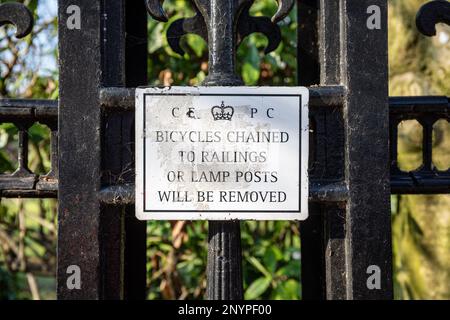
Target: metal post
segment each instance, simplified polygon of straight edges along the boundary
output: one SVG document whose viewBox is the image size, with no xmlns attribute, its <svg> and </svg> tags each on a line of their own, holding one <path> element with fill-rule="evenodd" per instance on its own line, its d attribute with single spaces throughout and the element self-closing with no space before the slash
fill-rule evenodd
<svg viewBox="0 0 450 320">
<path fill-rule="evenodd" d="M 344 226 L 342 218 L 345 214 L 344 204 L 340 202 L 347 199 L 338 199 L 338 201 L 325 203 L 315 202 L 309 205 L 309 218 L 300 224 L 302 263 L 301 267 L 302 289 L 302 299 L 306 300 L 341 299 L 346 298 L 341 289 L 331 290 L 331 288 L 342 288 L 342 280 L 345 276 L 344 264 L 332 262 L 342 258 L 341 245 L 344 240 L 343 230 Z M 299 25 L 298 46 L 298 70 L 299 84 L 307 86 L 316 85 L 339 85 L 339 38 L 336 34 L 339 29 L 339 15 L 332 16 L 339 12 L 338 0 L 298 0 L 298 20 L 305 22 Z M 331 108 L 314 107 L 310 109 L 312 136 L 310 166 L 310 179 L 316 181 L 342 181 L 344 177 L 344 138 L 342 114 L 342 107 L 337 103 Z M 333 139 L 328 138 L 332 131 Z"/>
<path fill-rule="evenodd" d="M 299 30 L 299 82 L 303 85 L 317 84 L 319 80 L 319 71 L 314 69 L 315 63 L 309 63 L 309 69 L 302 61 L 313 61 L 317 58 L 320 66 L 320 85 L 345 85 L 347 90 L 344 109 L 337 105 L 334 113 L 316 108 L 311 110 L 313 133 L 315 141 L 310 178 L 316 180 L 345 180 L 350 192 L 345 202 L 327 203 L 315 203 L 310 205 L 310 216 L 307 221 L 301 223 L 302 249 L 302 282 L 304 299 L 371 299 L 392 298 L 390 224 L 388 166 L 388 152 L 387 32 L 386 1 L 326 0 L 299 0 L 299 17 L 306 21 Z M 380 8 L 381 29 L 367 29 L 368 9 L 372 4 Z M 367 281 L 373 271 L 369 266 L 376 266 L 380 268 L 381 289 L 368 288 Z M 317 29 L 313 30 L 316 24 L 314 10 L 318 10 Z M 329 139 L 329 132 L 333 132 L 333 139 Z M 318 42 L 311 35 L 317 34 Z"/>
<path fill-rule="evenodd" d="M 102 297 L 100 236 L 100 206 L 96 196 L 100 186 L 100 125 L 101 117 L 98 99 L 98 93 L 101 83 L 101 22 L 102 8 L 100 0 L 85 1 L 77 0 L 58 0 L 59 10 L 59 48 L 60 80 L 59 105 L 59 169 L 58 252 L 57 291 L 59 299 L 98 299 Z M 76 28 L 68 27 L 68 18 L 77 14 L 82 27 Z M 81 276 L 81 285 L 79 289 L 70 285 L 76 284 L 77 276 Z"/>
<path fill-rule="evenodd" d="M 239 221 L 210 221 L 208 232 L 207 290 L 207 298 L 211 300 L 230 300 L 243 299 L 242 266 L 242 254 Z M 243 84 L 242 80 L 235 74 L 236 42 L 236 29 L 238 14 L 241 8 L 236 0 L 227 1 L 213 0 L 210 5 L 203 8 L 207 23 L 209 47 L 209 75 L 202 84 L 216 86 L 235 86 Z"/>
<path fill-rule="evenodd" d="M 60 111 L 59 115 L 60 141 L 58 264 L 58 299 L 100 299 L 145 298 L 146 258 L 145 223 L 135 221 L 133 206 L 100 205 L 98 195 L 101 186 L 116 185 L 134 181 L 134 149 L 132 145 L 134 138 L 133 112 L 113 113 L 101 113 L 100 93 L 102 86 L 136 86 L 146 84 L 147 40 L 145 7 L 143 3 L 124 1 L 73 1 L 59 0 L 60 68 Z M 67 272 L 69 266 L 79 267 L 82 286 L 78 289 L 68 287 L 67 280 L 72 274 Z M 73 19 L 79 19 L 78 27 Z M 126 14 L 131 17 L 126 21 Z"/>
<path fill-rule="evenodd" d="M 146 299 L 147 253 L 147 235 L 146 230 L 147 222 L 136 219 L 134 206 L 127 206 L 125 218 L 124 289 L 124 298 L 129 300 L 134 299 L 142 300 Z M 127 87 L 135 87 L 148 84 L 147 75 L 148 43 L 147 20 L 148 18 L 144 1 L 131 1 L 125 1 L 125 26 L 126 30 L 125 47 L 125 83 Z M 134 182 L 134 170 L 130 174 L 129 170 L 134 167 L 134 112 L 129 112 L 124 118 L 122 129 L 123 134 L 121 148 L 123 153 L 125 153 L 122 164 L 122 172 L 128 172 L 126 176 L 128 180 L 123 182 Z"/>
<path fill-rule="evenodd" d="M 324 249 L 323 218 L 320 203 L 309 203 L 309 215 L 308 219 L 300 223 L 301 251 L 302 262 L 301 267 L 302 299 L 307 300 L 324 299 L 325 286 L 324 257 Z M 318 32 L 317 28 L 318 16 L 318 0 L 299 0 L 297 3 L 297 17 L 298 21 L 303 21 L 298 28 L 298 37 L 297 46 L 298 84 L 304 86 L 310 86 L 319 84 L 320 76 L 318 53 Z M 314 110 L 310 110 L 311 117 L 313 120 L 312 130 L 320 130 L 316 124 L 320 117 Z M 324 144 L 316 140 L 309 145 L 317 150 L 317 144 Z M 310 177 L 314 177 L 314 172 L 310 169 Z M 313 155 L 309 158 L 315 158 Z M 321 161 L 319 165 L 323 165 Z M 318 166 L 314 164 L 312 167 Z"/>
<path fill-rule="evenodd" d="M 124 291 L 125 216 L 126 212 L 124 206 L 102 205 L 100 212 L 101 278 L 103 293 L 101 299 L 124 299 Z M 125 86 L 125 9 L 124 0 L 115 1 L 102 1 L 102 45 L 101 49 L 102 57 L 102 75 L 101 86 Z M 127 154 L 122 146 L 122 140 L 130 141 L 131 127 L 126 121 L 126 116 L 119 113 L 102 113 L 101 122 L 101 182 L 102 186 L 119 183 L 117 178 L 123 176 L 123 162 L 130 158 L 131 150 Z"/>
<path fill-rule="evenodd" d="M 330 300 L 343 299 L 347 298 L 346 292 L 345 231 L 346 226 L 345 221 L 345 203 L 334 203 L 322 206 L 324 250 L 324 268 L 325 286 L 324 297 Z M 340 25 L 341 21 L 339 0 L 320 0 L 319 8 L 320 8 L 318 28 L 319 38 L 319 59 L 321 67 L 320 74 L 320 85 L 336 85 L 341 83 L 341 43 L 346 40 L 339 36 Z M 334 134 L 334 149 L 330 149 L 330 162 L 335 173 L 335 178 L 341 180 L 345 180 L 345 129 L 342 110 L 342 106 L 339 106 L 340 114 L 329 129 Z"/>
<path fill-rule="evenodd" d="M 103 261 L 102 268 L 104 287 L 104 299 L 145 299 L 146 285 L 146 223 L 135 219 L 133 205 L 121 205 L 115 204 L 103 204 L 101 208 L 102 226 L 101 236 Z M 146 85 L 147 81 L 147 16 L 145 12 L 145 2 L 120 0 L 118 1 L 104 1 L 103 24 L 103 47 L 102 54 L 103 68 L 102 87 L 118 87 Z M 102 186 L 117 186 L 134 182 L 134 112 L 104 112 L 102 116 Z"/>
<path fill-rule="evenodd" d="M 392 280 L 392 263 L 389 170 L 389 150 L 388 145 L 389 135 L 388 82 L 387 28 L 387 0 L 340 0 L 341 39 L 341 82 L 347 86 L 348 93 L 344 109 L 345 134 L 346 138 L 345 151 L 346 163 L 345 174 L 349 190 L 349 199 L 346 206 L 345 229 L 346 299 L 393 299 Z M 371 16 L 380 22 L 379 28 L 368 28 L 368 20 Z M 378 276 L 380 283 L 380 287 L 375 283 Z"/>
</svg>

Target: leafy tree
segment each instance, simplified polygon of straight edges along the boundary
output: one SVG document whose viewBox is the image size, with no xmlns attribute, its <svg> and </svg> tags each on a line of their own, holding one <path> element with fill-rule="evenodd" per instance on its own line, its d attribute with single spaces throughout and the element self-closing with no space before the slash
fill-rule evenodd
<svg viewBox="0 0 450 320">
<path fill-rule="evenodd" d="M 397 299 L 450 299 L 450 293 L 450 199 L 449 195 L 409 196 L 394 196 L 392 200 L 393 208 L 392 225 L 393 235 L 395 295 Z M 450 27 L 438 24 L 438 35 L 431 39 L 419 34 L 415 26 L 415 16 L 420 6 L 429 1 L 419 0 L 395 0 L 389 2 L 389 49 L 390 77 L 390 95 L 450 95 Z M 418 123 L 413 121 L 404 121 L 399 128 L 399 161 L 402 169 L 408 171 L 418 168 L 422 162 L 422 129 Z M 441 170 L 449 169 L 450 164 L 450 126 L 447 121 L 441 120 L 434 126 L 433 163 Z"/>
<path fill-rule="evenodd" d="M 54 282 L 56 254 L 56 201 L 48 199 L 44 200 L 1 199 L 0 206 L 0 298 L 4 299 L 55 298 Z M 14 37 L 14 27 L 8 26 L 0 28 L 0 97 L 55 99 L 58 93 L 58 85 L 56 64 L 57 36 L 56 8 L 51 1 L 26 0 L 22 2 L 32 11 L 36 23 L 31 34 L 20 41 Z M 40 174 L 46 173 L 50 166 L 50 146 L 49 129 L 37 123 L 28 130 L 29 138 L 29 169 Z M 0 127 L 0 173 L 13 172 L 17 167 L 17 147 L 18 143 L 17 128 L 12 123 L 2 123 Z"/>
</svg>

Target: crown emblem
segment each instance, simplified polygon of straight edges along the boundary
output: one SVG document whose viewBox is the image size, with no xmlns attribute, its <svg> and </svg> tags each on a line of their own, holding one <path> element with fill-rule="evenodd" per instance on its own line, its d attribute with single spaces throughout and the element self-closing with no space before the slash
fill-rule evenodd
<svg viewBox="0 0 450 320">
<path fill-rule="evenodd" d="M 218 120 L 227 120 L 231 121 L 232 118 L 234 113 L 234 108 L 231 106 L 225 106 L 223 101 L 222 100 L 221 106 L 213 106 L 211 110 L 211 112 L 215 121 Z"/>
</svg>

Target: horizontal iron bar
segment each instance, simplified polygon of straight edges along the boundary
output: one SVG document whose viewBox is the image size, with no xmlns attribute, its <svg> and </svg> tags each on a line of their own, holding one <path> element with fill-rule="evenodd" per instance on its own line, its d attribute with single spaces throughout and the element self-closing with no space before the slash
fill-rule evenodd
<svg viewBox="0 0 450 320">
<path fill-rule="evenodd" d="M 57 198 L 57 190 L 38 190 L 32 189 L 34 190 L 0 190 L 0 198 Z"/>
<path fill-rule="evenodd" d="M 349 192 L 348 187 L 346 183 L 342 181 L 321 181 L 319 182 L 311 182 L 309 189 L 309 200 L 313 202 L 343 202 L 347 201 Z"/>
<path fill-rule="evenodd" d="M 416 180 L 403 177 L 393 177 L 391 180 L 391 194 L 450 194 L 450 177 L 438 179 L 434 178 L 420 179 Z M 310 201 L 315 202 L 345 202 L 348 192 L 348 190 L 344 183 L 330 183 L 326 184 L 314 183 L 310 186 Z M 127 205 L 134 204 L 134 185 L 125 185 L 123 186 L 111 186 L 103 188 L 99 194 L 99 201 L 104 204 Z M 0 198 L 57 198 L 57 190 L 0 190 Z"/>
<path fill-rule="evenodd" d="M 135 104 L 135 88 L 108 87 L 100 89 L 100 100 L 102 107 L 108 110 L 126 111 L 130 111 L 134 110 Z M 334 107 L 342 106 L 343 105 L 346 89 L 342 86 L 324 86 L 320 87 L 309 87 L 310 99 L 310 106 L 317 107 L 317 106 Z"/>
<path fill-rule="evenodd" d="M 450 98 L 443 96 L 420 96 L 416 97 L 389 97 L 391 122 L 393 118 L 395 122 L 390 125 L 395 125 L 397 121 L 401 120 L 414 119 L 420 120 L 425 119 L 450 119 Z M 428 172 L 415 171 L 415 172 L 393 173 L 391 176 L 391 194 L 446 194 L 450 193 L 450 171 L 442 172 L 438 171 L 434 172 Z M 391 137 L 391 141 L 397 141 L 397 137 Z"/>
<path fill-rule="evenodd" d="M 0 122 L 13 121 L 21 121 L 25 120 L 36 121 L 56 121 L 58 114 L 58 100 L 30 99 L 0 99 Z"/>
<path fill-rule="evenodd" d="M 135 204 L 135 188 L 134 184 L 126 184 L 124 185 L 118 185 L 105 187 L 100 190 L 99 195 L 99 201 L 104 204 L 123 205 Z"/>
<path fill-rule="evenodd" d="M 401 176 L 395 176 L 391 177 L 391 193 L 394 194 L 450 194 L 450 172 L 444 172 L 436 176 L 418 176 L 411 173 L 409 175 Z"/>
<path fill-rule="evenodd" d="M 319 183 L 312 183 L 310 186 L 310 196 L 309 194 L 310 201 L 317 202 L 345 202 L 348 196 L 348 188 L 344 182 L 338 181 L 326 182 L 324 181 Z M 135 204 L 135 188 L 133 184 L 125 184 L 127 185 L 109 186 L 101 189 L 99 193 L 99 201 L 104 204 L 121 205 Z"/>
<path fill-rule="evenodd" d="M 33 121 L 56 121 L 58 113 L 58 100 L 12 99 L 0 99 L 0 122 L 28 120 Z M 422 115 L 435 115 L 439 117 L 448 118 L 450 114 L 450 98 L 443 96 L 421 96 L 417 97 L 389 97 L 390 114 L 407 118 Z M 450 193 L 450 175 L 439 173 L 439 176 L 421 177 L 412 177 L 410 175 L 391 177 L 391 190 L 393 194 L 415 194 Z M 134 110 L 135 88 L 122 88 L 110 87 L 100 89 L 100 99 L 102 106 L 109 110 L 130 111 Z M 348 192 L 347 187 L 341 182 L 313 182 L 310 187 L 310 201 L 340 202 L 346 200 Z M 320 87 L 310 87 L 310 106 L 337 106 L 342 105 L 346 89 L 342 86 L 324 86 Z M 129 204 L 134 204 L 134 185 L 125 185 L 123 186 L 113 186 L 102 189 L 99 195 L 101 203 Z M 56 190 L 0 190 L 0 196 L 8 198 L 18 197 L 29 198 L 54 198 L 58 195 Z"/>
<path fill-rule="evenodd" d="M 32 99 L 0 99 L 0 117 L 19 120 L 24 119 L 36 120 L 43 119 L 52 119 L 56 120 L 58 113 L 58 100 Z M 390 114 L 434 113 L 441 115 L 450 115 L 450 98 L 443 96 L 420 96 L 416 97 L 389 97 Z M 123 111 L 134 110 L 135 98 L 135 88 L 108 87 L 100 89 L 100 100 L 103 107 L 113 110 L 115 109 Z M 310 106 L 339 106 L 343 104 L 346 90 L 343 86 L 320 86 L 315 87 L 310 87 Z"/>
<path fill-rule="evenodd" d="M 14 174 L 9 175 L 7 174 L 0 174 L 0 197 L 11 198 L 57 198 L 58 182 L 57 177 L 46 175 L 39 176 L 31 173 L 27 175 L 20 175 L 18 176 Z"/>
<path fill-rule="evenodd" d="M 134 110 L 135 106 L 135 88 L 110 87 L 100 89 L 100 102 L 103 107 L 109 110 L 130 111 Z"/>
<path fill-rule="evenodd" d="M 390 115 L 409 116 L 413 116 L 423 114 L 430 114 L 434 115 L 448 118 L 450 115 L 450 98 L 445 96 L 419 96 L 415 97 L 389 97 Z"/>
<path fill-rule="evenodd" d="M 315 107 L 321 107 L 319 106 L 328 107 L 342 107 L 345 101 L 346 92 L 346 88 L 343 86 L 317 86 L 313 87 L 308 87 L 310 96 L 309 99 L 309 105 Z"/>
</svg>

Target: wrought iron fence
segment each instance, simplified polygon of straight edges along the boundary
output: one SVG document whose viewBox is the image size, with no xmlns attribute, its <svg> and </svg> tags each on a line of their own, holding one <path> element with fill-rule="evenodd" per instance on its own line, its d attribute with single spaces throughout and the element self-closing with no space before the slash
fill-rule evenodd
<svg viewBox="0 0 450 320">
<path fill-rule="evenodd" d="M 304 298 L 391 298 L 390 223 L 387 194 L 389 186 L 384 184 L 390 162 L 390 186 L 392 193 L 450 193 L 450 170 L 440 172 L 432 164 L 432 125 L 439 119 L 449 120 L 449 97 L 394 97 L 387 99 L 386 25 L 368 40 L 364 31 L 351 29 L 350 25 L 365 22 L 360 16 L 368 5 L 379 5 L 385 18 L 386 0 L 360 1 L 301 1 L 297 3 L 298 14 L 305 22 L 299 28 L 299 83 L 310 88 L 311 129 L 310 189 L 311 217 L 302 224 L 302 277 Z M 12 122 L 19 130 L 18 168 L 13 174 L 0 174 L 0 197 L 59 197 L 58 292 L 59 298 L 145 298 L 145 224 L 133 218 L 134 189 L 133 182 L 133 151 L 128 147 L 133 141 L 134 87 L 146 84 L 146 17 L 144 1 L 75 1 L 59 0 L 60 101 L 9 99 L 0 99 L 0 123 Z M 276 24 L 292 7 L 294 1 L 280 1 L 279 12 L 271 19 L 264 17 L 250 18 L 248 12 L 251 1 L 216 0 L 208 4 L 196 1 L 196 17 L 176 21 L 169 29 L 169 43 L 176 52 L 181 52 L 178 38 L 187 33 L 195 33 L 210 41 L 210 72 L 206 85 L 236 85 L 242 82 L 234 73 L 235 49 L 238 41 L 252 32 L 261 31 L 269 37 L 268 52 L 279 44 L 279 30 Z M 211 222 L 209 232 L 208 297 L 212 299 L 242 299 L 239 226 L 238 222 Z M 407 119 L 416 119 L 423 127 L 423 166 L 411 172 L 400 171 L 397 160 L 398 124 Z M 36 121 L 51 128 L 51 171 L 43 176 L 29 171 L 27 158 L 28 142 L 27 131 Z M 437 22 L 449 22 L 449 2 L 433 1 L 422 8 L 418 16 L 419 30 L 431 36 Z M 9 3 L 0 5 L 0 25 L 11 23 L 17 26 L 17 37 L 30 33 L 32 22 L 28 11 L 22 4 Z M 365 269 L 372 262 L 385 269 L 383 291 L 371 292 L 364 288 Z M 82 290 L 70 291 L 65 287 L 66 267 L 75 263 L 81 266 L 85 275 Z M 83 12 L 83 30 L 68 30 L 65 25 L 68 15 L 67 6 L 77 4 Z M 161 21 L 167 20 L 158 1 L 146 1 L 150 15 Z M 218 38 L 217 27 L 238 25 L 237 30 L 228 30 L 227 39 Z M 368 151 L 379 153 L 378 163 L 363 159 Z M 372 59 L 373 65 L 361 74 L 363 58 Z M 371 44 L 367 50 L 353 48 L 353 42 Z M 213 5 L 224 14 L 212 17 L 208 15 Z M 390 161 L 386 151 L 388 130 L 390 137 Z M 346 34 L 344 38 L 335 37 L 338 27 Z M 365 82 L 378 87 L 374 91 Z M 342 17 L 341 6 L 348 16 Z M 238 16 L 243 2 L 245 9 Z"/>
</svg>

